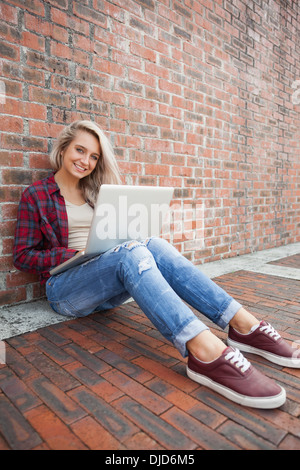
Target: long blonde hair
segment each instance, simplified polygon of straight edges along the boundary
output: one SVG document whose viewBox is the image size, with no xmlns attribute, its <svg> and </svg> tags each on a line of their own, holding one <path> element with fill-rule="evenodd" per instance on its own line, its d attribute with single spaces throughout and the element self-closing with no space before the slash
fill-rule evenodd
<svg viewBox="0 0 300 470">
<path fill-rule="evenodd" d="M 94 170 L 91 174 L 80 180 L 80 185 L 85 199 L 90 205 L 94 207 L 101 184 L 120 184 L 121 180 L 119 171 L 112 147 L 108 139 L 98 125 L 92 121 L 84 120 L 78 120 L 63 129 L 56 141 L 50 155 L 50 160 L 52 168 L 57 171 L 62 167 L 63 157 L 63 153 L 75 138 L 79 131 L 85 131 L 95 136 L 99 141 L 101 151 L 101 155 Z"/>
</svg>

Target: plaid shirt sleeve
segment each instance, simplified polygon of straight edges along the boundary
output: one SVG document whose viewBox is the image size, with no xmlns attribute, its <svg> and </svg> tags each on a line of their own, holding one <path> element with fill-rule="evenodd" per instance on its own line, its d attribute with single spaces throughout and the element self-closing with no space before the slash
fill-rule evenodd
<svg viewBox="0 0 300 470">
<path fill-rule="evenodd" d="M 25 190 L 22 196 L 19 206 L 13 253 L 15 267 L 22 271 L 34 273 L 38 273 L 43 284 L 49 276 L 49 270 L 75 255 L 76 250 L 68 249 L 68 229 L 67 216 L 63 199 L 58 190 L 50 192 L 48 186 L 43 182 L 36 183 Z M 49 177 L 46 181 L 56 185 Z"/>
</svg>

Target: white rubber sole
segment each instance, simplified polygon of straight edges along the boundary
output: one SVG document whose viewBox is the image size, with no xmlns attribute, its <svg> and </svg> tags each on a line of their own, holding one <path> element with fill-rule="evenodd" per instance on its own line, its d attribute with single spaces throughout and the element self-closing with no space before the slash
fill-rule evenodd
<svg viewBox="0 0 300 470">
<path fill-rule="evenodd" d="M 286 399 L 286 394 L 285 390 L 281 387 L 281 391 L 278 395 L 269 397 L 251 397 L 240 394 L 212 380 L 207 377 L 200 374 L 196 373 L 187 367 L 187 374 L 189 378 L 198 383 L 204 385 L 213 390 L 224 396 L 230 400 L 241 405 L 253 408 L 268 409 L 272 409 L 277 408 L 281 406 L 285 403 Z"/>
<path fill-rule="evenodd" d="M 240 351 L 255 354 L 265 358 L 271 362 L 285 367 L 294 368 L 300 368 L 300 358 L 298 357 L 292 358 L 288 358 L 281 356 L 276 355 L 263 350 L 258 349 L 232 340 L 228 337 L 227 342 L 228 346 L 239 349 Z"/>
</svg>

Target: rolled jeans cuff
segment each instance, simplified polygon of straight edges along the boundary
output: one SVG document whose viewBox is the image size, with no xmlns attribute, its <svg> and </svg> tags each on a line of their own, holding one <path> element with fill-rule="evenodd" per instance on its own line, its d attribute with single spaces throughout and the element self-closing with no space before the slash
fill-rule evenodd
<svg viewBox="0 0 300 470">
<path fill-rule="evenodd" d="M 202 332 L 210 329 L 199 320 L 200 319 L 195 319 L 186 325 L 174 339 L 173 343 L 180 353 L 184 358 L 188 356 L 188 351 L 186 347 L 186 343 L 195 337 Z M 223 329 L 225 329 L 231 320 L 240 309 L 243 306 L 235 300 L 233 298 L 216 323 Z"/>
<path fill-rule="evenodd" d="M 199 320 L 195 319 L 186 325 L 175 338 L 173 341 L 174 346 L 177 348 L 180 353 L 184 358 L 188 356 L 188 351 L 186 347 L 186 343 L 192 339 L 205 330 L 209 330 L 210 329 Z"/>
<path fill-rule="evenodd" d="M 216 323 L 219 326 L 223 329 L 225 329 L 229 323 L 236 314 L 242 307 L 242 305 L 235 300 L 233 298 L 229 304 Z"/>
</svg>

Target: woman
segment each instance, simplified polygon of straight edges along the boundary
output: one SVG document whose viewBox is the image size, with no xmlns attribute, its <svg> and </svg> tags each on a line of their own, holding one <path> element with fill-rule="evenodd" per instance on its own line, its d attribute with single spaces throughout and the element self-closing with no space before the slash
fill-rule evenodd
<svg viewBox="0 0 300 470">
<path fill-rule="evenodd" d="M 76 121 L 63 130 L 56 143 L 50 157 L 54 172 L 51 176 L 32 185 L 23 192 L 19 208 L 14 249 L 14 264 L 20 270 L 39 273 L 42 283 L 46 283 L 46 294 L 52 308 L 59 314 L 74 317 L 83 317 L 95 311 L 116 307 L 132 296 L 165 338 L 171 341 L 184 357 L 188 356 L 187 375 L 200 384 L 204 384 L 239 404 L 259 408 L 274 408 L 282 405 L 286 398 L 285 390 L 254 368 L 238 350 L 255 352 L 278 364 L 300 368 L 300 360 L 295 358 L 297 352 L 289 346 L 269 324 L 259 321 L 163 239 L 151 238 L 144 242 L 133 241 L 119 246 L 83 264 L 51 278 L 49 271 L 85 247 L 97 194 L 102 183 L 120 183 L 120 178 L 114 154 L 106 137 L 96 124 L 89 121 Z M 199 320 L 183 300 L 188 303 L 224 329 L 229 324 L 229 348 Z M 138 268 L 141 262 L 147 267 L 142 270 Z"/>
</svg>

